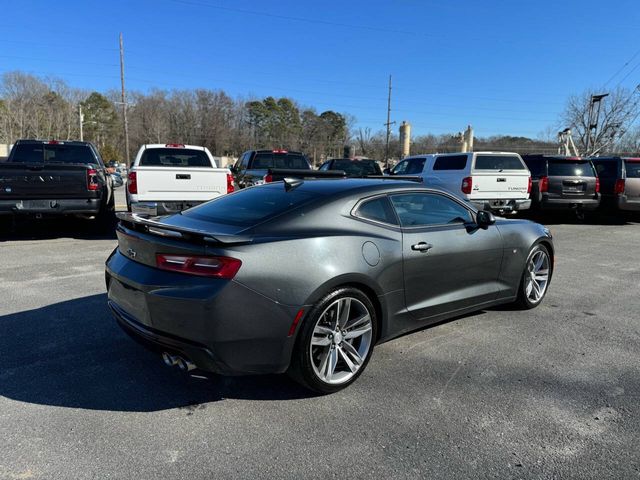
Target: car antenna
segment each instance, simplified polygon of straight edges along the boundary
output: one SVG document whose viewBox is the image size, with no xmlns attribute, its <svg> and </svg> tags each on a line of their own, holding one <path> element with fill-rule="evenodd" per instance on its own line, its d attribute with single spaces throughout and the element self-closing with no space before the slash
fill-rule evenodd
<svg viewBox="0 0 640 480">
<path fill-rule="evenodd" d="M 293 178 L 287 177 L 283 179 L 285 190 L 286 191 L 288 192 L 296 188 L 304 183 L 304 180 L 303 180 L 299 178 Z"/>
</svg>

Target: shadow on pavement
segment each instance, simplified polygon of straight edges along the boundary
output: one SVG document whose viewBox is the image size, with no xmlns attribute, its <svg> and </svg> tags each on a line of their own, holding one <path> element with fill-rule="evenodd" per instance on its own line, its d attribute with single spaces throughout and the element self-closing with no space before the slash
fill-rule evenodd
<svg viewBox="0 0 640 480">
<path fill-rule="evenodd" d="M 105 294 L 99 294 L 46 306 L 38 309 L 0 316 L 0 395 L 14 400 L 44 405 L 100 410 L 146 412 L 182 407 L 191 409 L 195 405 L 231 398 L 262 400 L 276 400 L 305 398 L 313 395 L 283 375 L 232 377 L 217 377 L 207 380 L 193 378 L 165 366 L 158 355 L 148 352 L 133 341 L 120 330 L 108 311 Z"/>
<path fill-rule="evenodd" d="M 59 238 L 72 238 L 88 240 L 103 240 L 116 239 L 115 229 L 116 225 L 115 218 L 107 224 L 98 224 L 94 221 L 70 217 L 36 219 L 32 217 L 0 217 L 0 241 L 43 240 Z"/>
</svg>

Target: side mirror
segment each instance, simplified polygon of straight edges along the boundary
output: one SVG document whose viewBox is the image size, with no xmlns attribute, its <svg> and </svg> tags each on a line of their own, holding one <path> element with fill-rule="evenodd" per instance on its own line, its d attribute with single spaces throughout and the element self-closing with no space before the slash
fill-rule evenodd
<svg viewBox="0 0 640 480">
<path fill-rule="evenodd" d="M 236 174 L 238 171 L 237 167 L 234 165 L 230 165 L 228 168 L 232 174 Z"/>
<path fill-rule="evenodd" d="M 491 225 L 495 224 L 496 220 L 494 216 L 490 211 L 482 210 L 477 213 L 476 220 L 477 225 L 481 228 L 486 228 Z"/>
<path fill-rule="evenodd" d="M 384 168 L 383 173 L 383 175 L 392 175 L 391 171 L 392 170 L 388 168 Z"/>
</svg>

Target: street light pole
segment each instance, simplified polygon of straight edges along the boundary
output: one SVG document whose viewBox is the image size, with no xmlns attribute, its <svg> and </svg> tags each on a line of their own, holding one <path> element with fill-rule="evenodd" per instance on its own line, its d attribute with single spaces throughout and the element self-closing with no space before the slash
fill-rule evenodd
<svg viewBox="0 0 640 480">
<path fill-rule="evenodd" d="M 125 162 L 128 166 L 129 162 L 129 134 L 128 130 L 127 107 L 126 95 L 125 91 L 124 68 L 124 60 L 123 37 L 121 32 L 119 37 L 120 53 L 120 59 L 121 81 L 121 93 L 122 109 L 124 129 L 125 143 Z"/>
</svg>

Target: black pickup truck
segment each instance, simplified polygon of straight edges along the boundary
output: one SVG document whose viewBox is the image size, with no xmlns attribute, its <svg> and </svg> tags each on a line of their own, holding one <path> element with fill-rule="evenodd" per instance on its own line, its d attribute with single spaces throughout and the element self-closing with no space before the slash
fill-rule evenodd
<svg viewBox="0 0 640 480">
<path fill-rule="evenodd" d="M 286 177 L 291 178 L 338 178 L 347 176 L 344 171 L 323 171 L 313 170 L 308 160 L 302 153 L 277 149 L 275 150 L 251 150 L 242 154 L 231 169 L 236 185 L 241 188 L 282 180 Z"/>
<path fill-rule="evenodd" d="M 14 145 L 7 160 L 0 164 L 0 216 L 9 216 L 28 215 L 40 218 L 47 216 L 71 215 L 95 219 L 99 224 L 110 223 L 114 216 L 115 205 L 111 179 L 97 150 L 91 143 L 72 141 L 17 140 Z"/>
</svg>

